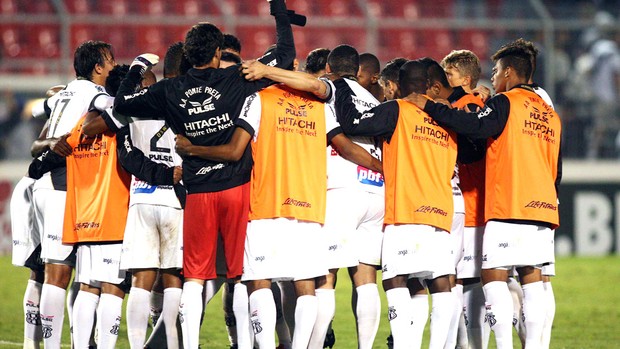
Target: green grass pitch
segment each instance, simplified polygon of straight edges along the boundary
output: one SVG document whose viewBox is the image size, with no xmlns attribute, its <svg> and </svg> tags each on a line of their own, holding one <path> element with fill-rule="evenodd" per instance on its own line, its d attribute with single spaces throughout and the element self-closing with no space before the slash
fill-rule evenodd
<svg viewBox="0 0 620 349">
<path fill-rule="evenodd" d="M 620 257 L 605 257 L 601 258 L 558 258 L 557 263 L 557 277 L 553 278 L 553 283 L 557 307 L 551 344 L 551 348 L 587 349 L 620 348 Z M 0 260 L 0 316 L 0 348 L 17 348 L 21 346 L 23 322 L 22 298 L 29 272 L 23 268 L 18 268 L 11 265 L 9 256 L 2 256 Z M 337 288 L 337 311 L 333 326 L 336 334 L 336 349 L 356 348 L 355 335 L 355 327 L 350 304 L 351 285 L 345 272 L 341 271 Z M 208 306 L 201 332 L 201 348 L 228 348 L 228 341 L 224 325 L 221 298 L 219 293 Z M 387 348 L 385 344 L 389 329 L 386 314 L 386 303 L 384 294 L 381 290 L 383 313 L 374 348 Z M 123 318 L 122 328 L 117 344 L 117 348 L 129 348 L 126 332 L 126 325 Z M 69 348 L 68 320 L 65 316 L 65 331 L 63 335 L 63 347 Z M 516 335 L 513 335 L 514 348 L 521 348 Z M 428 326 L 423 347 L 428 347 Z M 496 348 L 492 336 L 489 348 Z"/>
</svg>

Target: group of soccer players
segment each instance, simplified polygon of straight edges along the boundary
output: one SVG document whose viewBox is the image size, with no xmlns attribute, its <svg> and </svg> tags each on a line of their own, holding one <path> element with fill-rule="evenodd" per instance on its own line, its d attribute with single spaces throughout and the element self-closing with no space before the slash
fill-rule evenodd
<svg viewBox="0 0 620 349">
<path fill-rule="evenodd" d="M 538 53 L 531 42 L 520 39 L 501 47 L 492 57 L 495 64 L 491 79 L 496 95 L 485 101 L 488 91 L 476 89 L 481 72 L 479 59 L 469 50 L 455 50 L 441 60 L 395 58 L 380 71 L 378 58 L 348 45 L 313 50 L 307 57 L 305 71 L 298 71 L 291 20 L 295 17 L 282 0 L 269 1 L 276 24 L 277 42 L 258 60 L 241 62 L 239 42 L 207 22 L 190 28 L 184 42 L 171 45 L 164 60 L 164 79 L 157 82 L 151 69 L 160 59 L 151 53 L 139 54 L 130 66 L 116 65 L 111 44 L 89 40 L 77 48 L 73 59 L 77 79 L 54 91 L 32 114 L 49 119 L 39 139 L 33 145 L 33 161 L 26 176 L 16 186 L 11 203 L 14 243 L 13 263 L 33 270 L 25 295 L 25 348 L 60 348 L 66 298 L 74 348 L 116 346 L 124 296 L 128 294 L 126 318 L 131 348 L 197 348 L 204 307 L 226 279 L 226 320 L 233 348 L 323 348 L 336 312 L 335 287 L 338 268 L 347 268 L 354 287 L 352 301 L 359 348 L 372 348 L 382 313 L 376 272 L 381 268 L 391 332 L 388 344 L 394 348 L 420 348 L 431 302 L 430 348 L 486 348 L 493 329 L 498 348 L 512 348 L 513 320 L 525 348 L 548 348 L 555 304 L 548 276 L 553 274 L 553 231 L 559 225 L 557 189 L 561 175 L 561 122 L 545 92 L 531 81 Z M 156 324 L 149 340 L 146 336 L 150 315 Z M 72 297 L 66 290 L 76 269 Z"/>
</svg>

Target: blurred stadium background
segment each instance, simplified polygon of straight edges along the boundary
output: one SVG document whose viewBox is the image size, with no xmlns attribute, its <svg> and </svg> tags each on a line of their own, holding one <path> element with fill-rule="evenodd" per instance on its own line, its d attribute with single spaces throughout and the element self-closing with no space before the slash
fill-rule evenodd
<svg viewBox="0 0 620 349">
<path fill-rule="evenodd" d="M 484 79 L 490 77 L 491 62 L 489 58 L 501 45 L 520 37 L 534 41 L 541 51 L 535 80 L 549 92 L 563 121 L 564 182 L 560 193 L 562 226 L 558 231 L 556 247 L 559 254 L 594 255 L 618 253 L 620 248 L 620 167 L 616 164 L 620 154 L 620 53 L 617 46 L 620 41 L 620 1 L 547 0 L 287 0 L 288 7 L 309 17 L 306 27 L 293 27 L 298 56 L 302 62 L 309 51 L 318 47 L 332 48 L 341 43 L 351 44 L 360 51 L 377 54 L 383 65 L 390 59 L 401 56 L 411 58 L 429 56 L 439 60 L 453 49 L 471 49 L 482 59 Z M 242 57 L 246 59 L 259 57 L 266 48 L 275 41 L 274 23 L 265 0 L 0 0 L 0 254 L 10 253 L 11 244 L 8 206 L 13 184 L 24 174 L 30 157 L 30 144 L 39 134 L 42 124 L 29 116 L 29 105 L 33 99 L 42 97 L 49 86 L 66 83 L 73 78 L 73 51 L 83 41 L 93 39 L 110 42 L 114 47 L 117 63 L 129 63 L 139 53 L 153 52 L 163 56 L 170 43 L 182 40 L 188 28 L 199 21 L 212 21 L 224 31 L 238 36 L 243 44 Z M 589 148 L 594 115 L 597 109 L 604 109 L 604 142 L 594 151 Z M 161 65 L 155 71 L 161 77 Z M 481 82 L 490 87 L 488 80 Z"/>
</svg>

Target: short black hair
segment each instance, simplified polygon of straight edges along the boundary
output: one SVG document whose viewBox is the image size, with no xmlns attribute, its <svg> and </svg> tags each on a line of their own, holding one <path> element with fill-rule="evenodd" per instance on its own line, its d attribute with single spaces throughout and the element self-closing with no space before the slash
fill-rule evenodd
<svg viewBox="0 0 620 349">
<path fill-rule="evenodd" d="M 379 60 L 374 54 L 370 53 L 363 53 L 359 55 L 359 63 L 361 68 L 373 75 L 375 74 L 379 74 L 381 70 L 380 67 L 380 62 Z"/>
<path fill-rule="evenodd" d="M 215 55 L 217 49 L 222 47 L 223 43 L 223 35 L 217 26 L 210 23 L 200 23 L 193 26 L 187 33 L 185 38 L 185 42 L 183 47 L 184 53 L 189 62 L 193 66 L 202 66 L 211 62 Z"/>
<path fill-rule="evenodd" d="M 417 60 L 426 66 L 429 82 L 431 85 L 435 82 L 439 82 L 442 86 L 446 88 L 450 88 L 450 85 L 447 79 L 446 73 L 439 63 L 433 59 L 429 57 L 425 57 Z"/>
<path fill-rule="evenodd" d="M 117 65 L 110 71 L 105 83 L 105 88 L 110 96 L 116 96 L 122 80 L 124 79 L 129 70 L 129 65 L 124 64 L 122 65 Z"/>
<path fill-rule="evenodd" d="M 532 76 L 533 69 L 532 64 L 532 53 L 524 46 L 507 44 L 501 47 L 492 57 L 493 62 L 501 61 L 502 67 L 510 67 L 515 70 L 516 74 L 520 77 L 528 79 Z"/>
<path fill-rule="evenodd" d="M 81 78 L 89 80 L 92 80 L 93 76 L 92 74 L 96 65 L 104 66 L 106 59 L 114 59 L 114 57 L 111 44 L 101 41 L 94 41 L 90 40 L 83 43 L 77 47 L 74 53 L 74 68 L 77 78 Z"/>
<path fill-rule="evenodd" d="M 330 50 L 326 48 L 316 48 L 310 52 L 306 58 L 305 71 L 311 74 L 315 74 L 323 70 L 325 70 L 327 62 L 327 58 L 330 52 Z"/>
<path fill-rule="evenodd" d="M 537 57 L 540 51 L 537 49 L 532 41 L 530 41 L 520 38 L 510 43 L 505 46 L 519 47 L 523 48 L 530 56 L 531 70 L 532 68 L 531 74 L 533 75 L 536 71 L 536 65 Z"/>
<path fill-rule="evenodd" d="M 349 45 L 343 44 L 336 47 L 329 53 L 327 61 L 333 73 L 342 76 L 351 76 L 356 77 L 359 69 L 359 55 L 356 49 Z"/>
<path fill-rule="evenodd" d="M 421 94 L 425 94 L 429 84 L 429 80 L 426 65 L 418 60 L 414 61 L 408 61 L 402 66 L 399 72 L 399 84 L 402 96 L 406 96 L 414 92 Z"/>
<path fill-rule="evenodd" d="M 242 48 L 240 40 L 235 36 L 231 34 L 225 33 L 227 34 L 223 34 L 223 43 L 221 48 L 222 50 L 229 49 L 230 49 L 240 54 Z"/>
<path fill-rule="evenodd" d="M 183 42 L 179 41 L 169 46 L 166 52 L 164 59 L 163 70 L 163 74 L 164 78 L 174 77 L 179 75 L 179 69 L 181 62 L 183 58 Z"/>
<path fill-rule="evenodd" d="M 392 60 L 387 63 L 382 71 L 381 70 L 380 78 L 386 81 L 390 81 L 398 83 L 399 76 L 399 72 L 402 65 L 408 61 L 406 58 L 400 57 Z"/>
<path fill-rule="evenodd" d="M 241 64 L 241 59 L 238 55 L 231 52 L 225 51 L 223 51 L 221 56 L 220 61 L 230 62 L 236 64 Z"/>
</svg>

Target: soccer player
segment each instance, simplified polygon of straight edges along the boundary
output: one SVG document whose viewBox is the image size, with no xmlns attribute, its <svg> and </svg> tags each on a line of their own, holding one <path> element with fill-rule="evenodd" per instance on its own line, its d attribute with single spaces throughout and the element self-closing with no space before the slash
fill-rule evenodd
<svg viewBox="0 0 620 349">
<path fill-rule="evenodd" d="M 486 348 L 490 332 L 489 325 L 484 320 L 484 296 L 480 281 L 480 268 L 482 260 L 482 237 L 484 229 L 484 191 L 485 165 L 484 156 L 479 160 L 467 164 L 460 160 L 460 153 L 458 162 L 460 186 L 465 204 L 465 227 L 463 233 L 463 248 L 462 257 L 457 265 L 457 285 L 462 284 L 463 300 L 463 315 L 466 320 L 466 331 L 461 330 L 462 325 L 460 323 L 458 341 L 462 346 L 466 340 L 472 348 Z M 473 90 L 477 85 L 481 72 L 479 59 L 474 53 L 468 50 L 455 50 L 442 59 L 441 64 L 445 71 L 448 82 L 456 90 L 462 90 L 460 98 L 452 103 L 456 108 L 463 109 L 467 106 L 470 111 L 476 111 L 482 100 L 473 94 Z M 486 149 L 486 140 L 483 139 L 481 144 L 475 144 L 482 150 Z"/>
<path fill-rule="evenodd" d="M 154 63 L 149 56 L 142 56 L 144 67 L 131 70 L 122 84 L 115 102 L 116 112 L 140 118 L 164 118 L 175 133 L 183 135 L 198 145 L 214 145 L 227 143 L 232 138 L 234 121 L 239 114 L 245 97 L 273 83 L 268 81 L 249 82 L 239 75 L 237 67 L 233 66 L 226 69 L 219 69 L 223 35 L 217 27 L 209 23 L 200 23 L 188 31 L 184 45 L 185 55 L 193 66 L 186 75 L 160 81 L 143 92 L 134 94 L 134 89 L 146 68 Z M 217 237 L 220 233 L 224 244 L 227 263 L 228 278 L 239 280 L 242 273 L 244 240 L 247 224 L 251 154 L 248 146 L 241 161 L 231 163 L 206 160 L 190 156 L 183 156 L 183 180 L 188 192 L 184 216 L 184 252 L 183 271 L 185 277 L 181 305 L 184 347 L 193 348 L 198 346 L 200 320 L 202 312 L 202 291 L 205 280 L 216 278 L 215 263 Z M 260 59 L 266 63 L 281 66 L 291 65 L 295 55 L 294 42 L 285 4 L 282 0 L 270 0 L 271 13 L 275 16 L 278 39 L 276 50 Z M 238 330 L 250 328 L 246 306 L 243 311 L 235 312 Z M 238 301 L 243 303 L 244 285 L 239 283 L 234 286 Z"/>
<path fill-rule="evenodd" d="M 292 348 L 307 348 L 317 312 L 314 277 L 327 274 L 327 266 L 322 262 L 324 253 L 321 225 L 324 220 L 327 164 L 324 133 L 328 141 L 345 156 L 380 172 L 380 163 L 361 148 L 355 146 L 341 133 L 330 106 L 307 94 L 280 85 L 271 87 L 249 97 L 246 101 L 234 135 L 230 143 L 224 146 L 210 147 L 193 146 L 185 138 L 177 137 L 177 152 L 224 161 L 238 161 L 251 138 L 254 163 L 252 175 L 252 194 L 250 210 L 250 219 L 246 241 L 243 280 L 249 281 L 252 323 L 259 348 L 275 348 L 274 332 L 276 320 L 276 312 L 270 281 L 275 278 L 293 278 L 298 299 Z M 303 149 L 305 155 L 301 158 L 294 149 Z"/>
<path fill-rule="evenodd" d="M 63 223 L 66 195 L 66 167 L 60 167 L 48 173 L 35 183 L 33 190 L 37 223 L 41 228 L 42 244 L 41 257 L 46 265 L 45 280 L 42 288 L 40 308 L 44 346 L 51 349 L 60 348 L 62 327 L 64 319 L 64 306 L 66 291 L 75 261 L 74 245 L 62 243 Z M 89 41 L 80 45 L 76 50 L 74 56 L 74 67 L 77 79 L 69 83 L 65 89 L 46 100 L 41 109 L 33 109 L 33 115 L 46 114 L 50 120 L 46 139 L 49 149 L 62 156 L 70 155 L 71 148 L 66 141 L 68 134 L 79 120 L 89 109 L 96 96 L 105 92 L 103 86 L 109 71 L 113 68 L 114 60 L 111 45 L 97 41 Z"/>
<path fill-rule="evenodd" d="M 310 344 L 310 348 L 322 348 L 330 322 L 335 314 L 335 297 L 334 290 L 338 268 L 348 267 L 354 284 L 356 288 L 359 301 L 355 310 L 358 321 L 358 342 L 361 347 L 371 347 L 378 327 L 380 308 L 380 301 L 376 281 L 376 269 L 380 264 L 380 248 L 382 236 L 381 232 L 383 215 L 383 176 L 342 158 L 335 149 L 328 149 L 328 177 L 327 210 L 324 228 L 328 231 L 329 239 L 327 260 L 330 271 L 328 275 L 317 280 L 317 296 L 319 300 L 319 313 Z M 327 59 L 326 70 L 331 79 L 344 77 L 348 88 L 341 95 L 327 79 L 318 79 L 312 75 L 268 67 L 255 63 L 248 64 L 244 72 L 253 78 L 264 77 L 285 83 L 292 87 L 314 93 L 317 97 L 326 98 L 331 105 L 338 104 L 341 99 L 350 99 L 355 105 L 356 110 L 363 112 L 379 103 L 372 95 L 354 80 L 359 68 L 359 56 L 356 49 L 348 45 L 339 45 L 330 52 Z M 379 160 L 382 152 L 372 137 L 356 137 L 353 141 Z"/>
<path fill-rule="evenodd" d="M 453 208 L 451 184 L 457 154 L 455 134 L 445 130 L 432 121 L 422 110 L 410 103 L 401 99 L 384 103 L 362 114 L 354 111 L 348 100 L 336 105 L 343 129 L 349 135 L 374 136 L 384 137 L 383 158 L 386 189 L 385 196 L 385 225 L 382 251 L 383 283 L 388 302 L 388 316 L 392 332 L 394 349 L 419 347 L 422 341 L 413 334 L 413 304 L 407 284 L 409 277 L 424 278 L 431 292 L 433 306 L 431 321 L 434 325 L 431 329 L 431 348 L 443 348 L 446 342 L 454 301 L 448 277 L 455 267 L 452 261 L 449 231 L 452 223 Z M 409 61 L 400 68 L 399 84 L 402 95 L 427 92 L 429 79 L 426 66 L 420 61 Z M 335 80 L 336 91 L 346 87 L 342 80 Z"/>
<path fill-rule="evenodd" d="M 327 60 L 330 50 L 326 48 L 316 48 L 310 52 L 306 58 L 305 72 L 306 72 L 317 77 L 320 77 L 326 74 L 326 68 Z"/>
<path fill-rule="evenodd" d="M 389 61 L 381 72 L 380 76 L 379 83 L 383 89 L 384 96 L 386 101 L 392 100 L 400 97 L 398 85 L 399 72 L 400 68 L 403 64 L 407 62 L 407 59 L 400 57 Z"/>
<path fill-rule="evenodd" d="M 379 83 L 381 69 L 379 60 L 373 53 L 363 53 L 359 55 L 359 69 L 357 73 L 357 82 L 374 96 L 377 100 L 383 102 L 385 98 L 382 87 Z"/>
<path fill-rule="evenodd" d="M 486 155 L 485 214 L 486 225 L 483 240 L 483 256 L 481 276 L 487 304 L 487 318 L 495 335 L 498 348 L 512 348 L 512 299 L 506 283 L 509 269 L 516 265 L 524 294 L 523 313 L 527 330 L 526 342 L 535 347 L 539 346 L 545 317 L 544 290 L 540 266 L 554 260 L 548 245 L 553 243 L 550 231 L 558 226 L 557 187 L 559 177 L 561 124 L 558 116 L 552 108 L 541 99 L 527 83 L 530 77 L 532 68 L 529 52 L 525 48 L 508 45 L 499 49 L 492 58 L 495 63 L 492 79 L 493 86 L 498 94 L 489 100 L 483 110 L 477 113 L 454 110 L 430 101 L 422 95 L 410 96 L 412 100 L 438 122 L 468 137 L 483 139 L 490 138 Z"/>
</svg>

